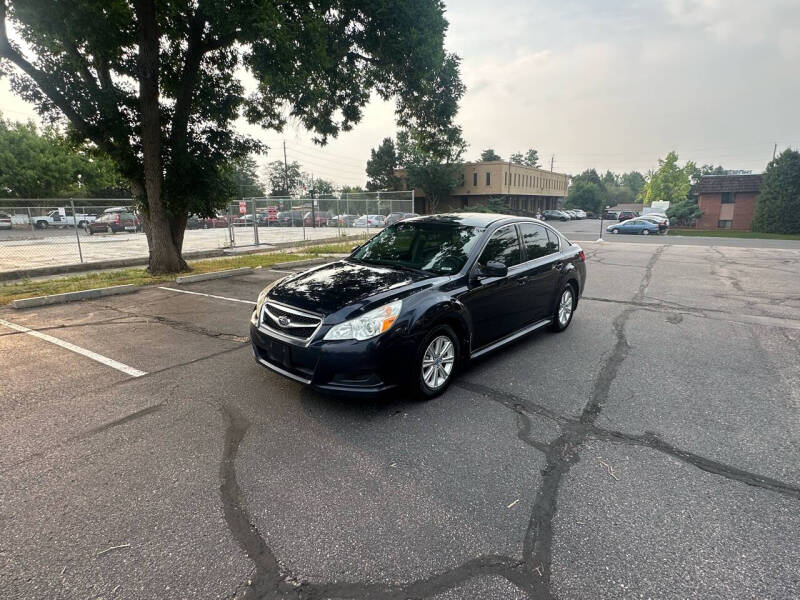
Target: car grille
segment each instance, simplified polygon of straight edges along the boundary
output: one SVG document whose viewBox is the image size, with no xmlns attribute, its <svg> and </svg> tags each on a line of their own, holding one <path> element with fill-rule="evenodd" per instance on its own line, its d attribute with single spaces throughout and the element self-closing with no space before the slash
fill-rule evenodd
<svg viewBox="0 0 800 600">
<path fill-rule="evenodd" d="M 270 302 L 266 302 L 263 309 L 261 319 L 262 324 L 274 331 L 293 338 L 306 341 L 312 337 L 322 321 L 320 317 Z"/>
</svg>

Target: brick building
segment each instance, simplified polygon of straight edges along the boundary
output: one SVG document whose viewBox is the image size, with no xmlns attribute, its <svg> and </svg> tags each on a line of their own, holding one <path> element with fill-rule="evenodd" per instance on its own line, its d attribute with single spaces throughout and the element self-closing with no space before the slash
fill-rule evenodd
<svg viewBox="0 0 800 600">
<path fill-rule="evenodd" d="M 558 208 L 566 196 L 569 182 L 568 175 L 502 161 L 485 161 L 464 164 L 459 184 L 453 191 L 449 198 L 441 202 L 437 210 L 443 212 L 468 208 L 486 204 L 489 198 L 503 198 L 509 208 L 515 212 L 534 215 L 537 211 Z M 415 207 L 417 213 L 427 213 L 428 209 L 423 190 L 417 189 L 415 193 Z M 406 169 L 399 169 L 395 172 L 402 182 L 403 190 L 406 185 Z"/>
<path fill-rule="evenodd" d="M 755 175 L 733 175 L 705 176 L 700 179 L 697 190 L 698 198 L 698 207 L 703 213 L 696 225 L 696 229 L 719 229 L 750 230 L 755 211 L 756 200 L 761 186 L 761 174 Z"/>
</svg>

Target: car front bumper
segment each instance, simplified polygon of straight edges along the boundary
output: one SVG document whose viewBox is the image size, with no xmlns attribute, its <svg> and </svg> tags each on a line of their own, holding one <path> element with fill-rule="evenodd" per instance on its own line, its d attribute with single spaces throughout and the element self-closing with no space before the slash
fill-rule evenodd
<svg viewBox="0 0 800 600">
<path fill-rule="evenodd" d="M 360 341 L 356 340 L 326 341 L 318 339 L 308 344 L 290 342 L 269 333 L 251 323 L 250 334 L 254 358 L 261 365 L 279 374 L 320 391 L 337 394 L 358 396 L 379 394 L 398 387 L 405 382 L 413 371 L 414 343 L 398 335 L 383 335 L 373 339 Z"/>
</svg>

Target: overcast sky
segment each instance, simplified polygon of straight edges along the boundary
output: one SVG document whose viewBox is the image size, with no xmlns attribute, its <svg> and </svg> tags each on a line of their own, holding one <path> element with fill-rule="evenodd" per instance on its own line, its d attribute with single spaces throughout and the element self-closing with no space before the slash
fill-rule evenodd
<svg viewBox="0 0 800 600">
<path fill-rule="evenodd" d="M 677 150 L 681 160 L 720 164 L 727 168 L 763 170 L 777 141 L 779 149 L 800 144 L 800 0 L 563 0 L 559 2 L 451 0 L 447 3 L 450 26 L 446 46 L 462 57 L 462 76 L 467 88 L 458 119 L 470 146 L 466 158 L 475 159 L 483 148 L 492 147 L 504 158 L 514 151 L 535 147 L 548 166 L 552 155 L 556 171 L 576 173 L 586 168 L 647 171 L 670 149 Z M 320 150 L 300 128 L 290 126 L 283 134 L 251 130 L 272 147 L 260 162 L 282 158 L 281 140 L 286 139 L 289 158 L 302 162 L 304 169 L 341 184 L 364 184 L 364 164 L 371 148 L 395 131 L 392 103 L 371 102 L 360 125 Z M 22 119 L 35 115 L 32 109 L 11 94 L 4 80 L 0 85 L 0 109 L 7 118 Z"/>
</svg>

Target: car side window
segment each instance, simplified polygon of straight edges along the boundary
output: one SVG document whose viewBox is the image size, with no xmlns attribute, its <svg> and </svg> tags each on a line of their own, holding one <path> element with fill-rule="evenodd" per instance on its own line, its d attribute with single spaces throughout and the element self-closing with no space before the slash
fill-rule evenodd
<svg viewBox="0 0 800 600">
<path fill-rule="evenodd" d="M 504 263 L 508 268 L 521 263 L 521 249 L 515 227 L 512 225 L 503 227 L 494 233 L 485 247 L 478 261 L 481 266 L 486 266 L 487 262 L 494 261 Z"/>
<path fill-rule="evenodd" d="M 526 251 L 526 256 L 527 260 L 534 260 L 543 257 L 556 251 L 558 246 L 554 246 L 548 237 L 548 233 L 545 227 L 532 223 L 521 223 L 520 228 Z"/>
<path fill-rule="evenodd" d="M 550 229 L 546 229 L 547 233 L 548 241 L 548 253 L 557 253 L 560 249 L 560 242 L 557 234 Z"/>
</svg>

